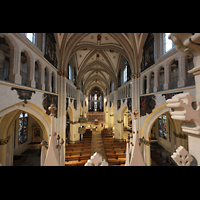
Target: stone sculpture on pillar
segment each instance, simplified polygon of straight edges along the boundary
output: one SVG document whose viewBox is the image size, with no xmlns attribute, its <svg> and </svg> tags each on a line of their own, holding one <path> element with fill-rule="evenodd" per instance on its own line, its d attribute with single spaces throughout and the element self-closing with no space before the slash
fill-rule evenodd
<svg viewBox="0 0 200 200">
<path fill-rule="evenodd" d="M 59 146 L 59 143 L 60 137 L 59 138 L 59 134 L 57 138 L 56 139 L 56 134 L 54 130 L 54 112 L 56 109 L 56 108 L 53 102 L 52 102 L 49 108 L 48 108 L 51 112 L 51 132 L 49 141 L 49 145 L 47 146 L 45 141 L 43 140 L 41 143 L 41 166 L 63 166 L 65 165 L 64 160 L 64 152 L 63 147 L 64 141 L 62 138 Z M 46 158 L 45 156 L 45 146 L 48 150 L 47 151 Z M 59 148 L 60 146 L 60 154 L 59 152 Z M 58 143 L 55 141 L 58 140 Z"/>
<path fill-rule="evenodd" d="M 127 144 L 126 151 L 126 161 L 125 166 L 145 166 L 145 164 L 142 155 L 139 145 L 139 141 L 137 127 L 137 123 L 136 123 L 138 112 L 139 111 L 135 110 L 131 113 L 134 115 L 133 126 L 133 131 L 129 136 L 128 134 L 128 139 L 126 140 Z"/>
</svg>

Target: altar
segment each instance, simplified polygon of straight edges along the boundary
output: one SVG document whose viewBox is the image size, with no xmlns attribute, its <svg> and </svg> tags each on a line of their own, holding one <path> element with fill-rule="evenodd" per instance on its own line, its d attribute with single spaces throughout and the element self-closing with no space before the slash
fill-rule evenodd
<svg viewBox="0 0 200 200">
<path fill-rule="evenodd" d="M 93 122 L 97 124 L 101 121 L 105 121 L 105 113 L 103 112 L 88 112 L 87 115 L 88 122 L 92 122 L 93 124 Z"/>
</svg>

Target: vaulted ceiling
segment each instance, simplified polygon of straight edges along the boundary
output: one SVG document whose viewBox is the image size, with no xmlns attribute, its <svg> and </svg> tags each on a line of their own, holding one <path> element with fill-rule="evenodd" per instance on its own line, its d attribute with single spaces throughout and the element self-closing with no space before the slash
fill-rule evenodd
<svg viewBox="0 0 200 200">
<path fill-rule="evenodd" d="M 122 58 L 128 60 L 129 63 L 132 69 L 132 75 L 138 71 L 136 66 L 138 66 L 138 55 L 137 55 L 140 50 L 139 44 L 141 43 L 140 40 L 142 34 L 138 33 L 60 33 L 62 34 L 57 33 L 57 39 L 60 51 L 60 70 L 67 72 L 66 67 L 69 62 L 74 62 L 77 74 L 77 87 L 80 87 L 81 79 L 83 82 L 83 91 L 89 91 L 93 87 L 97 86 L 101 88 L 104 93 L 107 87 L 110 92 L 110 81 L 114 82 L 115 88 L 117 88 L 117 77 L 120 66 L 120 62 Z"/>
</svg>

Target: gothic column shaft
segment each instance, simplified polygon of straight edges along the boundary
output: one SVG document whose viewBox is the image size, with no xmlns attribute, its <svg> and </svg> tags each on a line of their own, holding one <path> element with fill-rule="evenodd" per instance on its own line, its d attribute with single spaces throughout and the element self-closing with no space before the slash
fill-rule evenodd
<svg viewBox="0 0 200 200">
<path fill-rule="evenodd" d="M 17 49 L 10 47 L 10 66 L 9 79 L 10 81 L 15 83 L 17 84 L 21 84 L 20 66 L 21 52 Z"/>
<path fill-rule="evenodd" d="M 27 85 L 31 87 L 35 87 L 35 60 L 30 58 L 28 60 L 29 64 L 28 62 L 28 66 L 27 77 L 28 75 L 27 81 Z"/>
</svg>

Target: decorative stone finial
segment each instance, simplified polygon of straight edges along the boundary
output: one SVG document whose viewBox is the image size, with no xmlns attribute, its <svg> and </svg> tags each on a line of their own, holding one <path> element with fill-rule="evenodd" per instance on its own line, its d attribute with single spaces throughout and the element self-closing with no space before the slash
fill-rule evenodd
<svg viewBox="0 0 200 200">
<path fill-rule="evenodd" d="M 131 113 L 134 114 L 134 119 L 137 119 L 137 115 L 140 113 L 136 110 L 135 110 Z"/>
<path fill-rule="evenodd" d="M 51 114 L 49 115 L 54 116 L 54 111 L 58 109 L 53 105 L 55 104 L 51 103 L 50 107 L 47 109 L 51 111 Z"/>
</svg>

